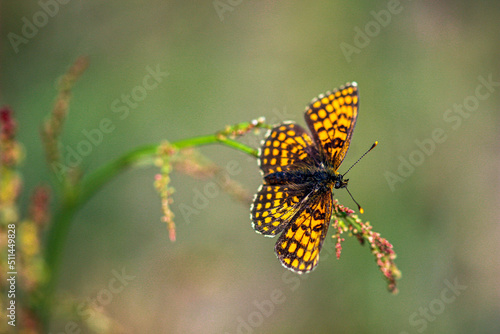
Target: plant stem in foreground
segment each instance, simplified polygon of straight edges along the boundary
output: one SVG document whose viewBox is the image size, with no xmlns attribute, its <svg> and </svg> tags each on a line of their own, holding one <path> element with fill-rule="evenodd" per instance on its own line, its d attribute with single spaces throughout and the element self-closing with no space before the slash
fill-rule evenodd
<svg viewBox="0 0 500 334">
<path fill-rule="evenodd" d="M 127 168 L 137 164 L 152 165 L 158 149 L 159 145 L 153 144 L 138 148 L 104 165 L 93 172 L 89 175 L 83 178 L 82 182 L 76 185 L 68 192 L 64 193 L 63 204 L 54 218 L 53 224 L 49 228 L 46 241 L 46 247 L 45 260 L 49 275 L 47 284 L 45 288 L 42 305 L 43 322 L 46 330 L 48 325 L 52 303 L 51 304 L 57 282 L 57 278 L 62 257 L 65 242 L 74 216 L 79 209 L 98 191 L 107 183 Z M 236 149 L 255 157 L 257 156 L 257 151 L 250 147 L 225 136 L 219 134 L 215 134 L 185 139 L 170 144 L 177 149 L 181 149 L 219 143 Z"/>
</svg>

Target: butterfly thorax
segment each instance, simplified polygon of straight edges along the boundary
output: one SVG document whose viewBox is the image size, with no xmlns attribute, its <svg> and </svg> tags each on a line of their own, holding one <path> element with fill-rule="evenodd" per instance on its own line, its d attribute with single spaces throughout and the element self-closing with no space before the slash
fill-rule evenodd
<svg viewBox="0 0 500 334">
<path fill-rule="evenodd" d="M 325 167 L 322 165 L 312 167 L 295 169 L 286 171 L 271 173 L 264 177 L 266 182 L 271 185 L 310 185 L 316 188 L 327 188 L 331 189 L 333 188 L 337 189 L 346 187 L 348 180 L 344 180 L 343 176 L 330 167 Z"/>
</svg>

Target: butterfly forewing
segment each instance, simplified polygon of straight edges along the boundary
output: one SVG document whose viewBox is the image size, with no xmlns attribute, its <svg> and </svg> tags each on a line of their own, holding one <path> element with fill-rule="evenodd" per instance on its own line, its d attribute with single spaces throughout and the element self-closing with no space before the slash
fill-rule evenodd
<svg viewBox="0 0 500 334">
<path fill-rule="evenodd" d="M 348 150 L 352 134 L 356 123 L 358 112 L 358 91 L 356 83 L 351 83 L 333 91 L 320 96 L 312 101 L 305 114 L 306 121 L 316 143 L 322 153 L 328 160 L 335 171 L 340 166 Z"/>
<path fill-rule="evenodd" d="M 259 161 L 260 167 L 265 176 L 275 172 L 280 172 L 292 168 L 297 162 L 308 163 L 316 151 L 312 140 L 303 127 L 293 123 L 283 124 L 272 129 L 268 134 L 264 141 L 259 154 Z"/>
<path fill-rule="evenodd" d="M 292 170 L 297 166 L 310 164 L 318 154 L 313 142 L 306 130 L 294 123 L 286 123 L 276 127 L 269 131 L 262 145 L 259 155 L 260 166 L 265 177 L 277 172 Z M 289 223 L 292 218 L 296 213 L 298 208 L 298 203 L 304 198 L 304 192 L 300 186 L 283 184 L 270 184 L 265 181 L 254 198 L 251 210 L 251 215 L 254 229 L 258 232 L 268 236 L 274 236 L 282 231 Z"/>
</svg>

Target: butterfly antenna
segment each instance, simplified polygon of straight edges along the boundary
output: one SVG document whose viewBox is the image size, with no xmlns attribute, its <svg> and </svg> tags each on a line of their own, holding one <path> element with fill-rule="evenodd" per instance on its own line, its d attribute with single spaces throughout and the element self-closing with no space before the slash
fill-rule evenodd
<svg viewBox="0 0 500 334">
<path fill-rule="evenodd" d="M 345 188 L 352 199 L 358 207 L 359 212 L 362 214 L 364 213 L 364 210 L 363 209 L 359 204 L 354 198 L 346 186 Z"/>
<path fill-rule="evenodd" d="M 359 162 L 362 158 L 378 145 L 378 141 L 376 141 L 360 158 L 341 176 L 343 177 Z"/>
<path fill-rule="evenodd" d="M 344 177 L 357 163 L 367 154 L 378 145 L 378 141 L 376 141 L 351 167 L 341 176 Z M 364 210 L 354 198 L 346 186 L 345 188 L 352 199 L 358 207 L 359 212 L 362 214 L 364 213 Z"/>
</svg>

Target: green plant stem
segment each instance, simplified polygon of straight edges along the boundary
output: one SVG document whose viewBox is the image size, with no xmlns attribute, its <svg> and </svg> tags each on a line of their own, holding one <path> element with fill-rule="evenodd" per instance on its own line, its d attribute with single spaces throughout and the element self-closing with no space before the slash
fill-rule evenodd
<svg viewBox="0 0 500 334">
<path fill-rule="evenodd" d="M 53 220 L 53 224 L 49 232 L 47 243 L 45 256 L 46 264 L 48 269 L 47 274 L 47 281 L 42 292 L 41 301 L 38 311 L 44 332 L 48 332 L 51 313 L 54 305 L 53 297 L 57 281 L 56 280 L 57 275 L 55 271 L 58 267 L 60 260 L 62 257 L 62 252 L 59 254 L 55 253 L 62 248 L 63 242 L 68 234 L 70 226 L 77 209 L 76 204 L 74 200 L 64 201 Z"/>
<path fill-rule="evenodd" d="M 153 163 L 152 159 L 156 155 L 159 145 L 154 144 L 152 145 L 144 146 L 136 149 L 111 162 L 97 170 L 83 180 L 82 189 L 79 197 L 82 204 L 94 195 L 104 184 L 108 182 L 119 173 L 132 165 L 149 160 Z M 226 138 L 221 138 L 216 135 L 207 135 L 178 141 L 170 144 L 180 150 L 185 148 L 201 146 L 210 144 L 219 143 L 239 150 L 252 156 L 257 157 L 257 151 L 254 149 L 232 139 Z"/>
<path fill-rule="evenodd" d="M 41 306 L 42 320 L 46 330 L 50 319 L 50 312 L 52 300 L 54 293 L 61 260 L 66 239 L 74 216 L 79 209 L 98 191 L 107 183 L 124 170 L 134 165 L 141 163 L 145 165 L 152 165 L 158 149 L 160 145 L 154 144 L 137 148 L 106 164 L 96 170 L 87 176 L 83 178 L 82 182 L 72 187 L 67 188 L 63 195 L 63 203 L 55 217 L 48 231 L 46 242 L 45 262 L 46 262 L 49 275 Z M 173 142 L 170 144 L 180 150 L 189 147 L 194 147 L 218 143 L 234 148 L 257 158 L 257 151 L 250 147 L 220 134 L 202 136 Z"/>
</svg>

